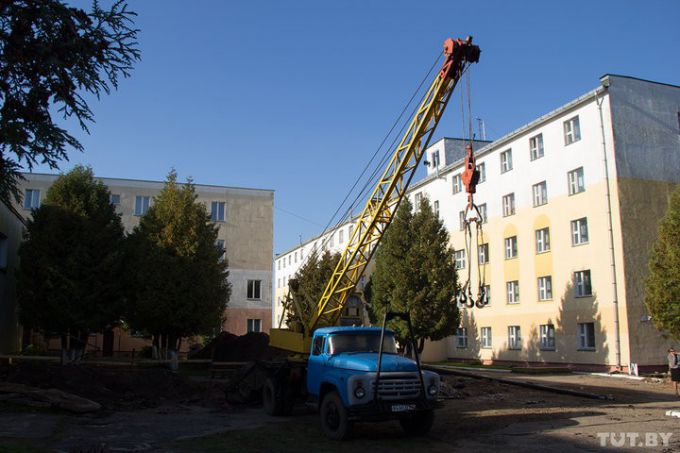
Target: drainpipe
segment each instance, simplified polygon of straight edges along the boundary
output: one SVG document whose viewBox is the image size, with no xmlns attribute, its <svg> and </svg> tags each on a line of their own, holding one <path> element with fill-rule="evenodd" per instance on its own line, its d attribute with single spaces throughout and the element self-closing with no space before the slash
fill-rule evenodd
<svg viewBox="0 0 680 453">
<path fill-rule="evenodd" d="M 611 276 L 613 296 L 613 303 L 615 331 L 615 343 L 616 365 L 618 370 L 621 370 L 621 347 L 620 328 L 617 277 L 615 255 L 613 225 L 613 218 L 611 205 L 610 182 L 604 124 L 602 106 L 604 99 L 599 96 L 598 92 L 595 98 L 599 113 L 603 155 L 606 183 L 607 215 L 609 239 Z M 602 92 L 605 92 L 608 86 L 605 81 Z"/>
</svg>

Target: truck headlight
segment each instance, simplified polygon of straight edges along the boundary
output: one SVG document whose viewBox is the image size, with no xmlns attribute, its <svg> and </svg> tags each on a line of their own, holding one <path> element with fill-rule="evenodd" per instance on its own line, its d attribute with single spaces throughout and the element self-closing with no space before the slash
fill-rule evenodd
<svg viewBox="0 0 680 453">
<path fill-rule="evenodd" d="M 438 387 L 434 384 L 433 384 L 428 387 L 428 393 L 430 396 L 434 396 L 437 395 L 438 391 Z"/>
<path fill-rule="evenodd" d="M 366 392 L 362 386 L 358 386 L 354 391 L 354 395 L 357 399 L 361 399 L 366 396 Z"/>
</svg>

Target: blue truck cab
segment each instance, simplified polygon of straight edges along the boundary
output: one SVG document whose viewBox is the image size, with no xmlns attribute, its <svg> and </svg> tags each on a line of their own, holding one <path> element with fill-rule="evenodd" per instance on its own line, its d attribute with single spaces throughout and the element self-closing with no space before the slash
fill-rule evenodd
<svg viewBox="0 0 680 453">
<path fill-rule="evenodd" d="M 333 439 L 343 439 L 349 435 L 353 423 L 357 421 L 375 421 L 391 419 L 398 419 L 407 433 L 417 435 L 426 434 L 432 425 L 433 413 L 440 387 L 440 379 L 437 373 L 421 370 L 418 362 L 398 354 L 393 330 L 385 329 L 382 354 L 380 350 L 381 327 L 327 327 L 317 329 L 313 334 L 312 345 L 307 365 L 306 380 L 307 394 L 315 401 L 320 412 L 322 429 L 327 436 Z"/>
</svg>

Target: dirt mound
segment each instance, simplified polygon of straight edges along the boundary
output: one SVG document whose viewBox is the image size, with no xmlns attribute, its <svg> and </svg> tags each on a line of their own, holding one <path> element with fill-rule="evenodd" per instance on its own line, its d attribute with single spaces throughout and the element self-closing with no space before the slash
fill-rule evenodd
<svg viewBox="0 0 680 453">
<path fill-rule="evenodd" d="M 45 389 L 54 388 L 98 402 L 107 409 L 122 409 L 155 407 L 166 403 L 199 399 L 204 390 L 200 384 L 194 383 L 163 368 L 104 368 L 89 366 L 85 364 L 71 365 L 63 365 L 24 362 L 14 365 L 0 367 L 0 380 L 8 382 L 23 384 Z"/>
<path fill-rule="evenodd" d="M 201 359 L 210 359 L 221 362 L 243 362 L 263 360 L 272 360 L 281 356 L 281 351 L 269 346 L 269 336 L 264 333 L 258 333 L 254 332 L 239 336 L 226 332 L 222 332 L 210 342 L 203 349 L 192 356 L 192 358 Z"/>
</svg>

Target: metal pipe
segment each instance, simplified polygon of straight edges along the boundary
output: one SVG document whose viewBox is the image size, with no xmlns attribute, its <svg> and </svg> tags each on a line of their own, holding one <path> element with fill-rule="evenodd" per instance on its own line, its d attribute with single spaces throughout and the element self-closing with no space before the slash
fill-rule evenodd
<svg viewBox="0 0 680 453">
<path fill-rule="evenodd" d="M 614 241 L 613 225 L 610 188 L 610 182 L 604 124 L 602 108 L 603 98 L 600 97 L 598 92 L 594 98 L 598 107 L 599 114 L 602 145 L 606 184 L 607 214 L 609 239 L 611 276 L 612 282 L 615 334 L 615 345 L 616 363 L 617 369 L 621 370 L 621 349 L 620 326 L 618 302 L 618 290 Z M 603 90 L 607 90 L 605 86 Z"/>
</svg>

